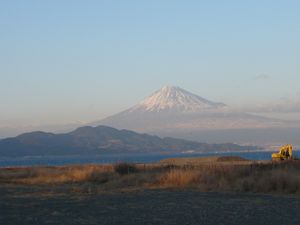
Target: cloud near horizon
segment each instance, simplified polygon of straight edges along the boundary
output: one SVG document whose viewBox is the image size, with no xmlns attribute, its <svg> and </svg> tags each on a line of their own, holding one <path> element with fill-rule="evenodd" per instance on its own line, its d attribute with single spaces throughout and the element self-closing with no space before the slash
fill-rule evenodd
<svg viewBox="0 0 300 225">
<path fill-rule="evenodd" d="M 295 99 L 293 100 L 285 98 L 280 99 L 277 103 L 271 103 L 261 104 L 257 106 L 248 109 L 246 110 L 250 112 L 263 113 L 300 113 L 300 99 Z"/>
<path fill-rule="evenodd" d="M 260 74 L 256 76 L 255 79 L 256 80 L 264 80 L 272 78 L 268 75 L 266 74 L 265 74 Z"/>
</svg>

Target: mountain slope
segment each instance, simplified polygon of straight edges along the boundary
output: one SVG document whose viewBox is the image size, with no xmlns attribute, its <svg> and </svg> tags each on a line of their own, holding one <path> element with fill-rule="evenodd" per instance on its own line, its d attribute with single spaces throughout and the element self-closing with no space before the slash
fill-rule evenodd
<svg viewBox="0 0 300 225">
<path fill-rule="evenodd" d="M 171 138 L 160 138 L 156 136 L 152 136 L 147 134 L 141 134 L 127 130 L 119 130 L 109 127 L 104 126 L 92 127 L 87 126 L 85 127 L 81 127 L 69 133 L 63 134 L 56 134 L 41 132 L 35 132 L 23 134 L 14 138 L 8 138 L 0 141 L 0 156 L 21 156 L 44 155 L 63 155 L 86 154 L 116 153 L 147 152 L 180 152 L 192 150 L 197 152 L 214 151 L 232 151 L 250 149 L 257 149 L 254 147 L 245 147 L 233 144 L 219 144 L 213 145 Z"/>
<path fill-rule="evenodd" d="M 165 86 L 132 108 L 128 110 L 129 113 L 138 112 L 142 113 L 143 112 L 156 112 L 160 113 L 165 112 L 179 113 L 186 112 L 196 112 L 210 110 L 216 110 L 227 107 L 222 103 L 218 103 L 210 101 L 201 97 L 191 93 L 179 87 Z"/>
</svg>

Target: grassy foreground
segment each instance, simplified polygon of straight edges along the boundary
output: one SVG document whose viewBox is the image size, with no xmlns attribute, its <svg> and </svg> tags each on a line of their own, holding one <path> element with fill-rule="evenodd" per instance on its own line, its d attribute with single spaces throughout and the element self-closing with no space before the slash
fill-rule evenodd
<svg viewBox="0 0 300 225">
<path fill-rule="evenodd" d="M 0 168 L 0 186 L 11 186 L 24 187 L 33 189 L 46 187 L 54 193 L 59 191 L 64 192 L 95 193 L 115 191 L 124 191 L 148 189 L 181 188 L 180 189 L 192 188 L 201 191 L 240 192 L 300 194 L 300 161 L 290 161 L 280 162 L 262 161 L 258 162 L 250 161 L 237 157 L 211 157 L 207 158 L 190 158 L 172 159 L 164 160 L 156 164 L 135 164 L 121 163 L 113 165 L 86 165 L 51 167 Z"/>
</svg>

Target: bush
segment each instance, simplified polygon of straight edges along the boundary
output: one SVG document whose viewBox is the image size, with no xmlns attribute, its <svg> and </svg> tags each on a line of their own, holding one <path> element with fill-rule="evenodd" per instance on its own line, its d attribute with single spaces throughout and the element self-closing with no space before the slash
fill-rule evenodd
<svg viewBox="0 0 300 225">
<path fill-rule="evenodd" d="M 178 169 L 174 169 L 163 173 L 159 178 L 159 184 L 163 186 L 167 186 L 182 187 L 192 186 L 199 183 L 200 177 L 200 172 L 195 170 L 188 170 Z"/>
<path fill-rule="evenodd" d="M 139 171 L 138 170 L 135 164 L 127 163 L 119 163 L 115 165 L 114 166 L 114 171 L 120 175 L 126 175 L 131 173 L 135 173 Z"/>
</svg>

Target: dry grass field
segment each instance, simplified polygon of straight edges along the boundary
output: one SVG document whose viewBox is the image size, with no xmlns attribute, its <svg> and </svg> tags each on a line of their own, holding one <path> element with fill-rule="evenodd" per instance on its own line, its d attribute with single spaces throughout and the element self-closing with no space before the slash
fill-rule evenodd
<svg viewBox="0 0 300 225">
<path fill-rule="evenodd" d="M 197 224 L 210 225 L 219 224 L 234 225 L 239 224 L 250 225 L 254 224 L 259 225 L 271 224 L 276 225 L 300 224 L 299 207 L 300 181 L 300 161 L 291 161 L 274 163 L 270 162 L 254 162 L 235 157 L 205 158 L 168 159 L 156 164 L 134 164 L 122 163 L 114 165 L 81 165 L 54 167 L 0 168 L 0 224 L 27 225 L 53 224 L 104 225 L 114 224 L 123 225 L 136 225 L 155 224 L 168 225 Z M 258 193 L 268 193 L 267 195 Z"/>
<path fill-rule="evenodd" d="M 267 161 L 255 162 L 236 157 L 210 157 L 208 158 L 196 158 L 168 159 L 156 164 L 134 164 L 122 163 L 114 165 L 81 165 L 54 167 L 0 168 L 0 185 L 19 185 L 33 187 L 37 186 L 41 187 L 49 185 L 55 190 L 56 187 L 70 188 L 70 191 L 86 192 L 125 191 L 144 189 L 169 188 L 192 188 L 200 191 L 237 192 L 300 194 L 300 161 L 273 162 Z"/>
</svg>

